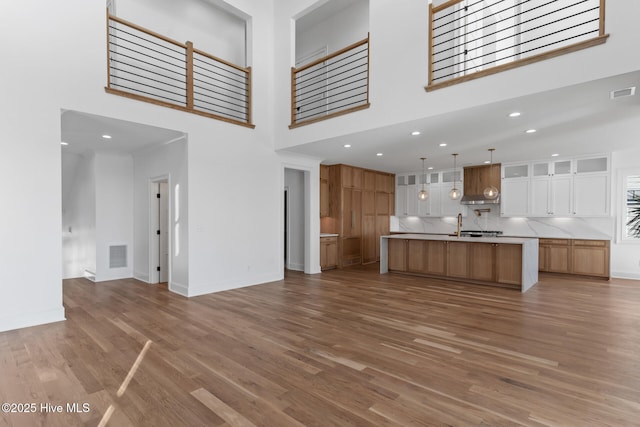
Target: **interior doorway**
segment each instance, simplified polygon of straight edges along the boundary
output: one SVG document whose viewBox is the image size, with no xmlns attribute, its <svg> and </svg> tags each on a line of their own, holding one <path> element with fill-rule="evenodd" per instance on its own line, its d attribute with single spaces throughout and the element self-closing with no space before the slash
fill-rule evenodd
<svg viewBox="0 0 640 427">
<path fill-rule="evenodd" d="M 159 178 L 150 182 L 150 234 L 149 238 L 150 242 L 150 283 L 154 284 L 161 283 L 168 283 L 170 279 L 170 259 L 169 255 L 170 241 L 170 208 L 169 182 L 168 178 Z"/>
<path fill-rule="evenodd" d="M 306 206 L 305 195 L 305 171 L 286 168 L 285 173 L 284 200 L 284 265 L 286 270 L 305 271 L 306 251 L 305 244 L 306 240 L 305 235 L 305 228 Z"/>
</svg>

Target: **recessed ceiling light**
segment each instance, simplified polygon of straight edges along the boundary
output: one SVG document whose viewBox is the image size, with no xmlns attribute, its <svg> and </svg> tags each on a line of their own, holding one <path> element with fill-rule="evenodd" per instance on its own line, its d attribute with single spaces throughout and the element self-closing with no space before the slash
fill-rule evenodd
<svg viewBox="0 0 640 427">
<path fill-rule="evenodd" d="M 61 145 L 65 146 L 69 145 L 68 142 L 66 142 L 62 141 L 61 144 Z"/>
<path fill-rule="evenodd" d="M 383 153 L 377 153 L 376 155 L 380 157 L 381 156 L 383 156 Z"/>
<path fill-rule="evenodd" d="M 431 170 L 435 169 L 433 168 L 435 167 L 429 167 L 426 169 Z"/>
<path fill-rule="evenodd" d="M 519 112 L 513 112 L 509 114 L 509 117 L 518 117 L 522 114 Z"/>
<path fill-rule="evenodd" d="M 552 157 L 557 157 L 560 155 L 557 153 L 555 153 L 550 156 Z"/>
<path fill-rule="evenodd" d="M 347 148 L 351 148 L 351 144 L 346 144 L 342 147 Z"/>
<path fill-rule="evenodd" d="M 417 136 L 421 134 L 421 132 L 419 131 L 414 131 L 410 134 L 413 136 Z"/>
<path fill-rule="evenodd" d="M 104 134 L 102 136 L 103 139 L 111 139 L 112 137 L 110 135 Z"/>
<path fill-rule="evenodd" d="M 490 164 L 490 161 L 488 160 L 483 162 L 485 163 L 483 164 Z"/>
<path fill-rule="evenodd" d="M 440 143 L 439 146 L 442 147 L 446 147 L 447 145 L 447 143 Z"/>
<path fill-rule="evenodd" d="M 536 132 L 538 130 L 534 129 L 529 129 L 525 131 L 527 132 L 525 133 L 531 134 Z"/>
</svg>

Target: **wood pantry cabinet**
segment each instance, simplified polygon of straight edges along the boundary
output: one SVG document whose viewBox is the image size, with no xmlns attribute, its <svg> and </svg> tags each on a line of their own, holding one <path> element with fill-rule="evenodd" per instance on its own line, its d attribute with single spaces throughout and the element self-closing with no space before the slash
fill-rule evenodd
<svg viewBox="0 0 640 427">
<path fill-rule="evenodd" d="M 345 165 L 326 166 L 328 179 L 328 191 L 326 195 L 322 190 L 322 171 L 321 175 L 321 207 L 327 203 L 323 198 L 328 198 L 328 208 L 329 215 L 321 219 L 321 233 L 334 233 L 339 235 L 337 239 L 338 253 L 337 266 L 342 267 L 378 261 L 380 256 L 380 236 L 390 234 L 389 216 L 393 214 L 393 209 L 395 205 L 395 176 L 392 174 Z"/>
<path fill-rule="evenodd" d="M 560 239 L 539 239 L 539 271 L 546 272 L 588 276 L 606 278 L 610 278 L 610 242 L 606 240 Z"/>
</svg>

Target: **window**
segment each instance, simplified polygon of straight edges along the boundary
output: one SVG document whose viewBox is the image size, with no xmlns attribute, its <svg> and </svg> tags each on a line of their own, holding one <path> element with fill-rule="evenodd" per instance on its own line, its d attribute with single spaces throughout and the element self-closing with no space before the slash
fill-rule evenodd
<svg viewBox="0 0 640 427">
<path fill-rule="evenodd" d="M 640 239 L 640 174 L 630 174 L 625 176 L 625 210 L 624 212 L 625 216 L 623 238 L 626 239 Z"/>
</svg>

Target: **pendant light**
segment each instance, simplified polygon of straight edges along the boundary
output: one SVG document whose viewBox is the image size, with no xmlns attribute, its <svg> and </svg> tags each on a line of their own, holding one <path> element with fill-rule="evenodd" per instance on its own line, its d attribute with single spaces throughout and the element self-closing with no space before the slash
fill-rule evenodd
<svg viewBox="0 0 640 427">
<path fill-rule="evenodd" d="M 424 201 L 428 199 L 428 194 L 425 188 L 426 175 L 425 170 L 425 163 L 424 163 L 426 159 L 425 157 L 421 157 L 422 163 L 422 186 L 420 191 L 418 194 L 418 198 L 420 201 Z"/>
<path fill-rule="evenodd" d="M 496 199 L 498 197 L 499 193 L 498 189 L 489 182 L 489 186 L 485 188 L 483 193 L 484 193 L 485 198 L 492 200 Z M 493 151 L 495 151 L 495 148 L 491 148 L 487 150 L 491 153 L 490 167 L 489 171 L 489 175 L 491 178 L 492 167 L 493 169 L 492 160 Z"/>
<path fill-rule="evenodd" d="M 454 173 L 453 171 L 454 183 L 453 188 L 450 190 L 449 195 L 450 199 L 454 200 L 458 200 L 461 196 L 461 192 L 456 186 L 456 159 L 458 155 L 458 153 L 457 153 L 452 154 L 452 155 L 454 159 Z"/>
</svg>

